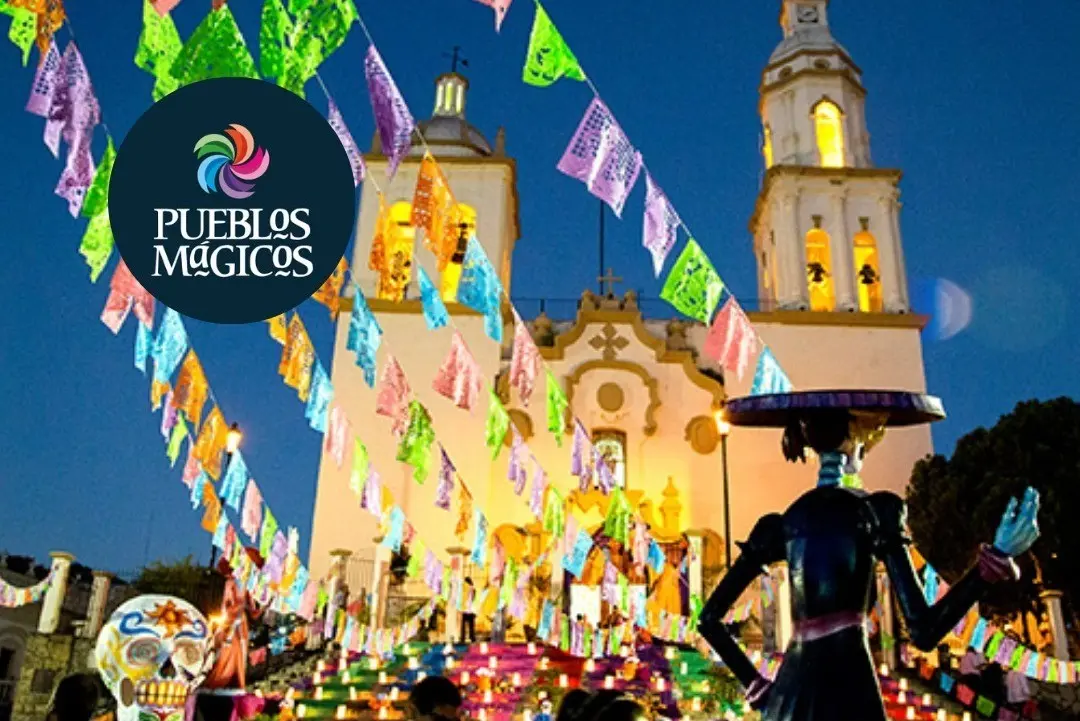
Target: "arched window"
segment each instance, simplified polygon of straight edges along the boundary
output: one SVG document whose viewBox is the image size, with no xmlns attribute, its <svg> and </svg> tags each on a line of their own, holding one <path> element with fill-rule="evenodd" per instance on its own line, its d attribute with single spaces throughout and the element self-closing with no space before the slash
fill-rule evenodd
<svg viewBox="0 0 1080 721">
<path fill-rule="evenodd" d="M 845 144 L 842 113 L 839 107 L 831 101 L 823 100 L 815 106 L 813 113 L 817 145 L 822 167 L 834 168 L 845 167 Z"/>
<path fill-rule="evenodd" d="M 807 279 L 811 311 L 832 311 L 835 307 L 834 287 L 831 268 L 830 237 L 828 233 L 818 228 L 814 228 L 806 234 L 806 245 Z"/>
<path fill-rule="evenodd" d="M 593 430 L 593 443 L 596 450 L 608 465 L 611 470 L 617 487 L 626 488 L 626 435 L 623 431 L 603 429 L 605 430 Z"/>
<path fill-rule="evenodd" d="M 869 231 L 864 229 L 856 234 L 853 241 L 854 249 L 854 264 L 858 291 L 859 309 L 863 312 L 882 312 L 882 302 L 881 281 L 878 251 L 875 238 Z"/>
<path fill-rule="evenodd" d="M 441 294 L 445 302 L 456 302 L 457 298 L 458 285 L 460 281 L 468 239 L 475 235 L 477 215 L 475 209 L 465 204 L 459 204 L 458 209 L 460 213 L 460 229 L 458 247 L 442 272 L 441 283 Z"/>
<path fill-rule="evenodd" d="M 762 150 L 766 169 L 771 168 L 773 164 L 773 154 L 772 135 L 770 126 L 764 125 L 763 146 Z"/>
</svg>

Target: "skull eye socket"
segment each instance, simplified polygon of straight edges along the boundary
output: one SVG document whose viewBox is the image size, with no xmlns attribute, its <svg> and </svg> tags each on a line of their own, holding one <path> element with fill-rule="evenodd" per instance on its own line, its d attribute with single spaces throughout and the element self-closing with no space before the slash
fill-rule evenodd
<svg viewBox="0 0 1080 721">
<path fill-rule="evenodd" d="M 174 653 L 174 657 L 178 666 L 193 667 L 198 665 L 202 658 L 202 654 L 199 648 L 195 644 L 187 643 L 183 643 L 176 646 Z"/>
<path fill-rule="evenodd" d="M 128 647 L 127 652 L 128 660 L 134 665 L 149 665 L 155 663 L 158 658 L 160 650 L 160 643 L 157 639 L 145 638 L 134 641 Z"/>
</svg>

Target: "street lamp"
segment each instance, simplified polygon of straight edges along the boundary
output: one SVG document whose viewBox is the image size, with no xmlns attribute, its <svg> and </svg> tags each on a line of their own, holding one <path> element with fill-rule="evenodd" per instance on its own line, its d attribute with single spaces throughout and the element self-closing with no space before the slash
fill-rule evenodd
<svg viewBox="0 0 1080 721">
<path fill-rule="evenodd" d="M 723 475 L 723 498 L 725 557 L 725 568 L 730 571 L 732 562 L 731 555 L 732 549 L 730 515 L 729 482 L 727 451 L 727 442 L 731 429 L 731 424 L 727 421 L 724 409 L 722 408 L 715 412 L 714 417 L 717 432 L 721 441 L 721 455 Z"/>
<path fill-rule="evenodd" d="M 232 455 L 237 451 L 243 437 L 242 433 L 237 422 L 233 422 L 227 432 L 225 445 L 228 458 L 231 459 Z"/>
</svg>

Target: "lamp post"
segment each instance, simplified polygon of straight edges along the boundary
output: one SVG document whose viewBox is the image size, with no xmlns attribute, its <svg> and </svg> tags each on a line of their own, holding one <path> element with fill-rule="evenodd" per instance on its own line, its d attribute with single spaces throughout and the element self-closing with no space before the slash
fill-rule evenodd
<svg viewBox="0 0 1080 721">
<path fill-rule="evenodd" d="M 236 453 L 242 440 L 243 435 L 237 422 L 233 422 L 227 432 L 225 444 L 226 472 L 233 455 Z M 211 554 L 209 567 L 213 571 L 217 556 L 217 549 L 211 540 Z"/>
<path fill-rule="evenodd" d="M 723 503 L 724 525 L 725 559 L 725 569 L 730 570 L 732 563 L 731 555 L 732 549 L 730 515 L 729 480 L 727 450 L 728 437 L 731 431 L 731 425 L 727 420 L 723 409 L 719 409 L 714 415 L 714 419 L 721 444 L 721 457 L 723 477 Z"/>
<path fill-rule="evenodd" d="M 243 435 L 237 423 L 233 422 L 228 431 L 226 437 L 226 448 L 227 460 L 230 461 L 232 456 L 238 449 L 243 437 Z"/>
</svg>

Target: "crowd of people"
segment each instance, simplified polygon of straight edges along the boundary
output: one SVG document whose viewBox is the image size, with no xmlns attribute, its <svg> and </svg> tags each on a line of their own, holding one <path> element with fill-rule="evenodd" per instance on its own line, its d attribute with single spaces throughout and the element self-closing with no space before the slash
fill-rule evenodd
<svg viewBox="0 0 1080 721">
<path fill-rule="evenodd" d="M 1031 696 L 1028 680 L 1024 674 L 1012 669 L 1006 671 L 999 663 L 988 661 L 984 655 L 970 647 L 960 661 L 959 668 L 959 677 L 962 682 L 996 704 L 1014 709 L 1026 703 Z"/>
<path fill-rule="evenodd" d="M 558 710 L 555 721 L 642 721 L 647 718 L 644 707 L 627 695 L 614 690 L 587 691 L 575 688 L 565 695 Z M 419 682 L 412 690 L 410 699 L 417 721 L 461 721 L 463 717 L 463 698 L 457 685 L 448 678 L 441 676 L 430 676 Z"/>
<path fill-rule="evenodd" d="M 627 695 L 616 691 L 604 690 L 593 692 L 576 689 L 565 694 L 554 721 L 642 721 L 647 717 L 643 707 Z M 46 716 L 46 721 L 89 721 L 102 719 L 100 701 L 109 694 L 100 684 L 97 674 L 83 673 L 68 676 L 58 685 Z M 460 721 L 464 720 L 462 692 L 453 681 L 443 676 L 428 676 L 414 686 L 409 697 L 413 718 L 417 721 Z M 231 697 L 200 696 L 192 721 L 230 721 L 235 718 Z"/>
</svg>

